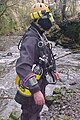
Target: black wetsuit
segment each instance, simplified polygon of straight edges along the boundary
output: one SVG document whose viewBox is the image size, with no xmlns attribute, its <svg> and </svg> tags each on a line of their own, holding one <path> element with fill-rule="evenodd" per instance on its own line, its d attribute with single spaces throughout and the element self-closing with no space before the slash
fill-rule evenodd
<svg viewBox="0 0 80 120">
<path fill-rule="evenodd" d="M 39 35 L 40 34 L 41 36 L 43 35 L 43 31 L 39 30 L 39 29 L 36 25 L 32 23 L 31 25 L 25 33 L 22 38 L 22 41 L 20 51 L 20 56 L 16 63 L 16 71 L 22 81 L 24 81 L 24 79 L 25 79 L 27 75 L 31 74 L 32 75 L 33 73 L 32 68 L 33 64 L 38 64 L 39 62 L 39 58 L 41 55 L 40 48 L 38 46 L 38 42 L 42 40 L 41 39 Z M 33 95 L 29 97 L 23 95 L 18 92 L 20 91 L 17 91 L 15 98 L 16 102 L 20 103 L 21 105 L 22 111 L 21 120 L 38 120 L 40 111 L 41 111 L 43 106 L 39 106 L 35 104 L 33 97 Z M 38 84 L 34 86 L 31 90 L 32 94 L 33 94 L 38 91 L 39 91 L 40 89 L 45 97 L 45 88 L 48 83 L 46 80 L 46 78 L 44 74 L 43 75 L 39 81 Z M 55 66 L 55 60 L 54 63 L 54 69 L 56 69 Z M 49 51 L 48 49 L 47 52 Z M 37 33 L 39 32 L 39 34 Z"/>
</svg>

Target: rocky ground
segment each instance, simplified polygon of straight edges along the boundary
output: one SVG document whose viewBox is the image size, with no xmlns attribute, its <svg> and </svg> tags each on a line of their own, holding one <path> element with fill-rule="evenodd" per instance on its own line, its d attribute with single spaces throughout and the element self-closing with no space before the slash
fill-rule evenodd
<svg viewBox="0 0 80 120">
<path fill-rule="evenodd" d="M 67 89 L 66 87 L 62 87 L 60 88 L 55 88 L 53 91 L 54 94 L 52 96 L 48 96 L 47 99 L 49 103 L 53 103 L 52 104 L 49 108 L 49 109 L 46 108 L 46 106 L 41 114 L 41 120 L 80 120 L 80 90 L 79 88 L 72 90 L 74 89 L 69 88 Z M 19 116 L 20 114 L 15 112 L 15 111 L 11 113 L 9 119 L 10 120 L 19 120 Z"/>
<path fill-rule="evenodd" d="M 43 120 L 80 120 L 80 89 L 76 89 L 72 90 L 73 89 L 67 89 L 63 87 L 60 89 L 58 89 L 54 90 L 54 92 L 53 96 L 49 97 L 48 100 L 52 101 L 52 105 L 50 107 L 48 112 L 43 112 Z"/>
</svg>

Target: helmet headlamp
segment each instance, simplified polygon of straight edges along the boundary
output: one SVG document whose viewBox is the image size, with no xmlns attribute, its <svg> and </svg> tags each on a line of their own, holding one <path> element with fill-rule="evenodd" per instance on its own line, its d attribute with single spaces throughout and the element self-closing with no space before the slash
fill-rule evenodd
<svg viewBox="0 0 80 120">
<path fill-rule="evenodd" d="M 37 3 L 33 5 L 30 11 L 30 17 L 32 20 L 37 19 L 43 16 L 47 13 L 51 11 L 50 10 L 48 6 L 49 5 L 47 5 L 43 3 Z"/>
</svg>

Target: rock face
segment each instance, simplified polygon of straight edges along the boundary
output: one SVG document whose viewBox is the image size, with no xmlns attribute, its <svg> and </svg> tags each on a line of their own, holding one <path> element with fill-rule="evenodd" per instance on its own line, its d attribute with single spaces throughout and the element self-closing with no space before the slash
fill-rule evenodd
<svg viewBox="0 0 80 120">
<path fill-rule="evenodd" d="M 56 41 L 54 42 L 58 41 L 56 42 L 61 45 L 65 48 L 71 48 L 71 49 L 80 47 L 80 19 L 78 15 L 77 17 L 69 18 L 71 19 L 61 22 L 62 23 L 57 22 L 57 23 L 59 26 L 60 27 L 56 27 L 56 26 L 52 28 L 47 36 L 50 41 Z"/>
<path fill-rule="evenodd" d="M 20 40 L 22 36 L 0 36 L 0 51 L 5 51 L 11 47 L 16 46 L 18 45 L 19 41 Z"/>
<path fill-rule="evenodd" d="M 63 40 L 61 40 L 61 41 L 63 45 L 64 46 L 70 48 L 76 48 L 80 46 L 80 22 L 79 18 L 77 19 L 73 19 L 72 21 L 72 19 L 68 21 L 69 22 L 64 24 L 66 25 L 63 25 L 64 29 L 63 27 L 62 32 L 64 36 Z"/>
</svg>

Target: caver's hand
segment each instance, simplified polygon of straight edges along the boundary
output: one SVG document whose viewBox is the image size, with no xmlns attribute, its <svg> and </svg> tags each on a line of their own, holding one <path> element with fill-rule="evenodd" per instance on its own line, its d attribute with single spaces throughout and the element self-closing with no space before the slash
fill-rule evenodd
<svg viewBox="0 0 80 120">
<path fill-rule="evenodd" d="M 58 72 L 54 72 L 53 74 L 54 78 L 56 81 L 60 79 L 59 74 Z"/>
<path fill-rule="evenodd" d="M 45 104 L 45 100 L 43 95 L 41 91 L 37 91 L 39 92 L 34 93 L 33 98 L 34 96 L 35 103 L 38 105 L 44 105 Z"/>
</svg>

